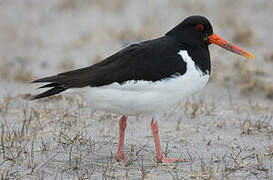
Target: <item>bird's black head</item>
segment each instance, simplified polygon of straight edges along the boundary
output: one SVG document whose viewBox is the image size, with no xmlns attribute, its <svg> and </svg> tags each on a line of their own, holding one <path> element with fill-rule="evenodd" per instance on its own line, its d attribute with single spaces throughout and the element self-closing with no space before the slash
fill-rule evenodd
<svg viewBox="0 0 273 180">
<path fill-rule="evenodd" d="M 212 43 L 222 47 L 227 50 L 245 57 L 254 59 L 254 55 L 239 47 L 225 40 L 219 36 L 214 33 L 211 25 L 208 19 L 202 16 L 195 15 L 197 16 L 190 16 L 188 17 L 175 27 L 167 33 L 166 32 L 166 36 L 169 36 L 176 40 L 179 43 L 188 47 L 188 49 L 208 48 L 208 45 Z"/>
<path fill-rule="evenodd" d="M 213 30 L 211 25 L 208 19 L 202 16 L 196 16 L 198 15 L 194 16 L 190 16 L 188 17 L 175 27 L 166 34 L 167 36 L 171 36 L 172 37 L 180 43 L 185 44 L 188 46 L 196 48 L 200 47 L 207 46 L 210 44 L 209 39 L 208 37 L 213 34 Z"/>
</svg>

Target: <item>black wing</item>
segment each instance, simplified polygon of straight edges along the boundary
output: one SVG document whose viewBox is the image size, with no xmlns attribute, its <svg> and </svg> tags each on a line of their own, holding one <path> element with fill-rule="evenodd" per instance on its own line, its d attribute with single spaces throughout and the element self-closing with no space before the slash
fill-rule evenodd
<svg viewBox="0 0 273 180">
<path fill-rule="evenodd" d="M 127 81 L 134 80 L 158 81 L 172 76 L 178 73 L 182 75 L 186 72 L 186 64 L 178 53 L 181 48 L 176 43 L 172 38 L 164 37 L 153 40 L 131 45 L 118 52 L 115 54 L 96 64 L 88 67 L 79 69 L 72 71 L 61 73 L 57 75 L 43 78 L 33 81 L 35 83 L 47 82 L 50 83 L 39 88 L 42 88 L 52 87 L 53 88 L 39 95 L 33 97 L 32 99 L 37 99 L 57 94 L 69 88 L 78 88 L 87 86 L 96 87 L 107 85 L 116 82 L 121 84 Z"/>
</svg>

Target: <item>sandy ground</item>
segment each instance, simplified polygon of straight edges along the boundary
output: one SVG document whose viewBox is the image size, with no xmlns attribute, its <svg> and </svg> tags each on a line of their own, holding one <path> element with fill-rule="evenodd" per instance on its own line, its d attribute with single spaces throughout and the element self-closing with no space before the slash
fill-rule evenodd
<svg viewBox="0 0 273 180">
<path fill-rule="evenodd" d="M 231 0 L 212 0 L 204 2 L 196 1 L 165 0 L 149 1 L 117 0 L 113 1 L 101 0 L 70 0 L 48 1 L 24 0 L 0 0 L 0 135 L 0 179 L 151 179 L 273 179 L 273 70 L 273 39 L 272 35 L 273 23 L 273 2 L 266 0 L 241 1 Z M 155 160 L 154 146 L 150 128 L 151 116 L 130 117 L 128 121 L 125 151 L 128 160 L 124 163 L 116 162 L 115 157 L 117 145 L 118 124 L 119 116 L 94 110 L 92 103 L 88 101 L 88 89 L 70 91 L 61 95 L 35 101 L 25 100 L 32 94 L 38 94 L 37 86 L 27 83 L 37 78 L 89 65 L 97 62 L 132 42 L 159 37 L 186 17 L 194 14 L 200 14 L 209 18 L 213 25 L 216 33 L 254 53 L 257 58 L 253 61 L 244 59 L 215 46 L 210 47 L 212 63 L 212 76 L 208 85 L 198 94 L 185 100 L 166 112 L 161 112 L 159 124 L 162 146 L 167 156 L 184 158 L 187 162 L 178 164 L 158 164 Z"/>
</svg>

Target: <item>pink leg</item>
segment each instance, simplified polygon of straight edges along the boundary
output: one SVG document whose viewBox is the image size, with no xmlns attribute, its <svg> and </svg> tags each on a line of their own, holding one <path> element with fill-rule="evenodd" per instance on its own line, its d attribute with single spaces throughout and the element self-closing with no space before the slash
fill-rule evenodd
<svg viewBox="0 0 273 180">
<path fill-rule="evenodd" d="M 124 155 L 124 143 L 125 131 L 127 124 L 127 117 L 123 115 L 119 121 L 119 137 L 118 144 L 117 159 L 119 161 L 125 161 L 126 159 Z"/>
<path fill-rule="evenodd" d="M 165 157 L 165 156 L 162 152 L 160 144 L 160 141 L 158 135 L 159 128 L 158 126 L 158 122 L 153 120 L 152 118 L 151 125 L 151 129 L 153 134 L 155 146 L 156 148 L 156 158 L 158 162 L 174 163 L 186 161 L 184 159 L 174 158 L 169 158 Z"/>
</svg>

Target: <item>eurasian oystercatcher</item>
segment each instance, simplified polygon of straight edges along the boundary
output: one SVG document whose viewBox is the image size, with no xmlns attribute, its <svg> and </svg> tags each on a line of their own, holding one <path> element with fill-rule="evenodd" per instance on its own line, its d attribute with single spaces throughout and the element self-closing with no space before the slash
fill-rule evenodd
<svg viewBox="0 0 273 180">
<path fill-rule="evenodd" d="M 117 155 L 117 160 L 122 161 L 126 159 L 124 155 L 124 141 L 125 131 L 127 124 L 127 117 L 131 115 L 148 114 L 156 115 L 161 112 L 173 106 L 184 98 L 189 96 L 198 91 L 205 86 L 208 81 L 211 71 L 210 54 L 207 46 L 212 43 L 216 44 L 230 51 L 248 58 L 255 58 L 252 54 L 226 41 L 214 33 L 211 24 L 205 17 L 199 16 L 190 16 L 183 21 L 168 32 L 163 37 L 134 44 L 127 47 L 98 63 L 87 67 L 43 78 L 33 81 L 33 83 L 49 83 L 39 88 L 51 88 L 50 90 L 35 96 L 31 99 L 37 99 L 57 94 L 71 88 L 78 88 L 90 86 L 90 99 L 95 105 L 97 109 L 104 110 L 123 115 L 119 121 L 119 135 Z M 181 162 L 185 160 L 174 158 L 167 158 L 162 152 L 158 135 L 158 122 L 152 118 L 151 125 L 156 151 L 156 158 L 158 162 Z"/>
</svg>

